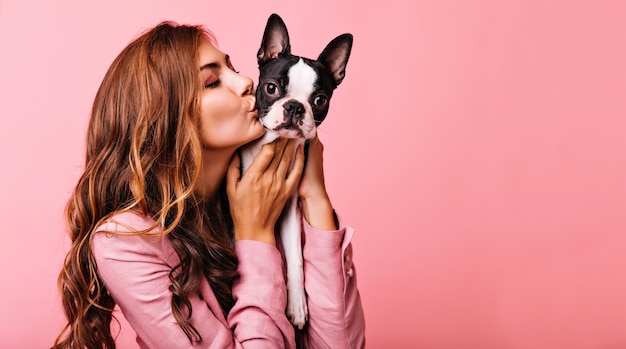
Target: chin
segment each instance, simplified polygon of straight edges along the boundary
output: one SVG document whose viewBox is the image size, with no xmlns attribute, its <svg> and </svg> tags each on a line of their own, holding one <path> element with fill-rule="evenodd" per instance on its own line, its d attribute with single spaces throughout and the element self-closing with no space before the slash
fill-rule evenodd
<svg viewBox="0 0 626 349">
<path fill-rule="evenodd" d="M 255 141 L 261 138 L 265 135 L 266 131 L 264 128 L 261 128 L 259 132 L 257 132 L 252 136 L 248 138 L 245 142 L 245 144 Z"/>
<path fill-rule="evenodd" d="M 257 135 L 257 138 L 263 136 L 266 132 L 267 131 L 265 127 L 259 122 L 255 125 L 257 126 L 256 131 L 258 132 L 254 133 Z"/>
</svg>

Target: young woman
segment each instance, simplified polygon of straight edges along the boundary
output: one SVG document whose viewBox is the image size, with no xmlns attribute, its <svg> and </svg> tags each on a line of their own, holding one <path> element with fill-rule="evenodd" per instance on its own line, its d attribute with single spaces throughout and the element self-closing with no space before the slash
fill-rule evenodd
<svg viewBox="0 0 626 349">
<path fill-rule="evenodd" d="M 204 28 L 164 22 L 138 37 L 125 48 L 109 68 L 95 98 L 88 130 L 85 169 L 66 208 L 72 243 L 58 280 L 68 324 L 54 344 L 54 348 L 115 348 L 115 339 L 110 327 L 116 303 L 137 334 L 137 342 L 141 348 L 351 348 L 364 347 L 364 319 L 351 258 L 350 241 L 354 231 L 336 219 L 324 185 L 322 158 L 323 147 L 317 138 L 311 142 L 305 170 L 302 147 L 296 149 L 293 142 L 281 139 L 265 146 L 242 177 L 236 149 L 263 135 L 264 129 L 258 121 L 252 80 L 236 73 L 227 55 L 217 49 L 209 33 Z M 283 260 L 274 235 L 274 226 L 287 199 L 297 185 L 303 214 L 305 287 L 308 295 L 309 320 L 303 330 L 295 330 L 285 315 L 286 295 Z M 289 172 L 289 159 L 296 152 L 295 167 Z"/>
</svg>

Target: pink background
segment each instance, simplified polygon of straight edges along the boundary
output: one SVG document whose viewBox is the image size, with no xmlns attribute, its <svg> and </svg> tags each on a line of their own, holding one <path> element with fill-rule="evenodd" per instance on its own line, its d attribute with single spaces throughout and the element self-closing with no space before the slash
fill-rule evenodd
<svg viewBox="0 0 626 349">
<path fill-rule="evenodd" d="M 95 91 L 112 60 L 137 33 L 165 19 L 205 24 L 217 34 L 221 49 L 229 53 L 240 71 L 257 79 L 255 56 L 267 16 L 277 11 L 288 24 L 294 53 L 315 57 L 329 40 L 342 32 L 353 32 L 355 44 L 346 77 L 333 102 L 333 108 L 320 133 L 326 145 L 327 184 L 336 208 L 358 231 L 354 241 L 360 288 L 366 313 L 368 348 L 626 349 L 626 124 L 626 7 L 622 1 L 459 0 L 431 1 L 331 1 L 307 2 L 165 1 L 0 0 L 0 177 L 2 240 L 0 249 L 0 348 L 47 348 L 64 324 L 55 282 L 68 244 L 61 212 L 82 168 L 86 123 Z M 132 331 L 123 320 L 120 348 L 136 348 Z"/>
</svg>

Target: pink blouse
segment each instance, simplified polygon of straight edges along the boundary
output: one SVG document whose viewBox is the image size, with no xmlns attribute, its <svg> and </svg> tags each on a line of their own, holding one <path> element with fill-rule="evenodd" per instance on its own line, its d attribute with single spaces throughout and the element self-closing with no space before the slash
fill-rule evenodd
<svg viewBox="0 0 626 349">
<path fill-rule="evenodd" d="M 364 317 L 356 282 L 356 275 L 352 260 L 351 240 L 355 230 L 341 223 L 338 231 L 320 231 L 310 227 L 304 219 L 304 269 L 309 319 L 303 331 L 295 330 L 286 317 L 286 288 L 283 273 L 283 259 L 278 248 L 267 243 L 249 240 L 236 241 L 235 250 L 239 260 L 238 271 L 241 277 L 234 283 L 232 291 L 236 302 L 226 319 L 207 280 L 203 278 L 198 292 L 190 297 L 192 308 L 191 322 L 202 337 L 202 342 L 192 345 L 172 315 L 169 271 L 180 262 L 168 239 L 159 237 L 157 229 L 154 236 L 134 236 L 127 233 L 151 227 L 155 222 L 150 218 L 130 212 L 116 214 L 111 221 L 100 226 L 93 237 L 92 248 L 100 278 L 137 334 L 137 342 L 141 348 L 159 349 L 186 348 L 363 348 L 365 344 L 364 331 Z"/>
</svg>

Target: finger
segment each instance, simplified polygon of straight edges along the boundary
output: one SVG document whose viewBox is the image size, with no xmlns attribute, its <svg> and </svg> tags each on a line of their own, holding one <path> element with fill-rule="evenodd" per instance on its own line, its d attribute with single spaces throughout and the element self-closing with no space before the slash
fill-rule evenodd
<svg viewBox="0 0 626 349">
<path fill-rule="evenodd" d="M 255 157 L 246 172 L 257 173 L 261 173 L 265 172 L 268 167 L 273 159 L 274 157 L 276 140 L 266 144 L 262 146 L 261 150 L 259 152 Z"/>
<path fill-rule="evenodd" d="M 287 146 L 289 139 L 285 138 L 278 138 L 275 144 L 275 151 L 274 156 L 271 162 L 268 167 L 268 168 L 272 168 L 274 169 L 278 168 L 279 164 L 280 164 L 283 157 L 284 157 L 284 153 L 285 149 Z"/>
<path fill-rule="evenodd" d="M 323 149 L 323 145 L 317 134 L 316 135 L 311 141 L 310 146 L 314 148 L 316 148 Z"/>
<path fill-rule="evenodd" d="M 288 142 L 284 152 L 282 160 L 278 165 L 277 174 L 280 178 L 286 178 L 287 172 L 291 163 L 291 159 L 293 158 L 294 151 L 296 151 L 297 141 L 292 139 Z"/>
<path fill-rule="evenodd" d="M 301 178 L 303 172 L 304 166 L 304 152 L 303 145 L 299 145 L 296 150 L 296 156 L 294 161 L 294 165 L 287 177 L 286 181 L 287 187 L 290 192 L 295 189 L 299 182 Z"/>
<path fill-rule="evenodd" d="M 311 143 L 319 142 L 319 138 L 317 132 L 314 137 L 311 139 L 310 140 Z"/>
<path fill-rule="evenodd" d="M 241 172 L 240 168 L 241 164 L 240 157 L 238 153 L 239 152 L 235 152 L 229 164 L 226 177 L 227 183 L 227 190 L 229 193 L 233 193 L 241 176 Z"/>
</svg>

